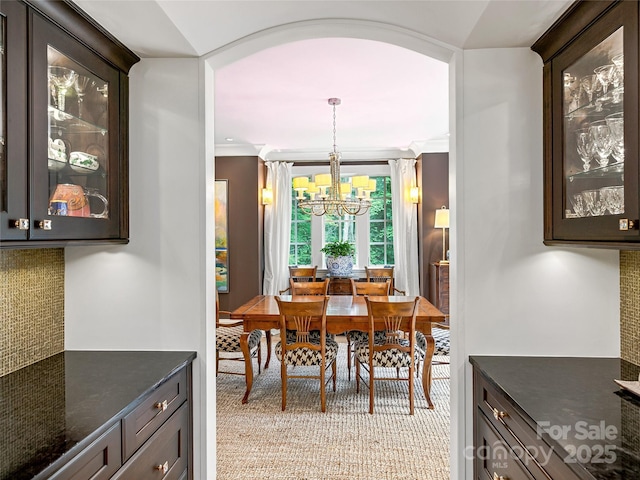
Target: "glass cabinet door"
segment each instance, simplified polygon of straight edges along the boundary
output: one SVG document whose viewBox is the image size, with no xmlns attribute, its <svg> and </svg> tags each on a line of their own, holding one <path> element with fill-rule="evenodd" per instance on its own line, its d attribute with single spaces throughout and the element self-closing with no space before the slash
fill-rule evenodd
<svg viewBox="0 0 640 480">
<path fill-rule="evenodd" d="M 48 114 L 47 165 L 49 182 L 48 189 L 48 214 L 52 216 L 66 216 L 104 220 L 109 218 L 109 192 L 107 187 L 109 178 L 109 113 L 108 109 L 109 81 L 95 74 L 82 65 L 49 45 L 47 49 L 48 81 Z"/>
<path fill-rule="evenodd" d="M 556 240 L 622 241 L 638 236 L 638 230 L 624 227 L 638 217 L 638 140 L 637 136 L 638 116 L 638 52 L 637 7 L 633 2 L 621 2 L 588 28 L 551 62 L 552 79 L 553 123 L 552 169 L 553 235 Z"/>
<path fill-rule="evenodd" d="M 36 16 L 34 20 L 32 58 L 32 124 L 33 132 L 31 213 L 35 223 L 32 229 L 30 239 L 68 239 L 117 238 L 119 234 L 119 214 L 124 184 L 120 174 L 121 166 L 119 151 L 119 72 L 102 59 L 60 30 Z"/>
<path fill-rule="evenodd" d="M 624 168 L 625 164 L 624 133 L 624 65 L 623 26 L 562 71 L 563 87 L 564 146 L 565 150 L 563 154 L 565 187 L 564 218 L 576 218 L 592 216 L 617 215 L 624 213 Z"/>
</svg>

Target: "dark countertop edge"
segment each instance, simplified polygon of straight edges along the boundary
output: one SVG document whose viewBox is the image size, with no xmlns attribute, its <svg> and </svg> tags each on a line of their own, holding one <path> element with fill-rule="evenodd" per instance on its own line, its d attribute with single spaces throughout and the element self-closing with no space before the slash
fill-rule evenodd
<svg viewBox="0 0 640 480">
<path fill-rule="evenodd" d="M 538 431 L 538 424 L 517 401 L 515 401 L 507 390 L 494 380 L 490 373 L 483 369 L 476 359 L 487 358 L 497 359 L 502 357 L 506 360 L 510 358 L 556 358 L 560 359 L 567 358 L 591 358 L 618 359 L 618 357 L 578 357 L 556 356 L 520 356 L 506 355 L 502 356 L 494 355 L 470 355 L 468 358 L 469 362 L 480 371 L 491 385 L 503 393 L 506 400 L 515 408 L 518 413 L 534 431 Z M 582 478 L 588 478 L 593 480 L 597 480 L 586 467 L 579 462 L 573 463 L 564 463 L 572 470 Z M 540 438 L 551 447 L 555 451 L 565 452 L 569 454 L 565 448 L 543 430 L 543 434 Z"/>
<path fill-rule="evenodd" d="M 150 386 L 133 401 L 122 409 L 108 420 L 100 427 L 73 446 L 59 458 L 48 466 L 38 474 L 31 480 L 45 480 L 87 448 L 91 444 L 118 422 L 127 414 L 135 409 L 149 393 L 156 389 L 183 368 L 192 363 L 197 356 L 197 352 L 193 351 L 166 351 L 174 353 L 184 353 L 189 355 L 183 361 L 179 363 L 164 376 L 154 384 Z M 142 350 L 138 351 L 132 350 L 64 350 L 64 352 L 112 352 L 116 353 L 127 352 L 150 352 L 155 353 L 164 351 L 148 350 Z"/>
</svg>

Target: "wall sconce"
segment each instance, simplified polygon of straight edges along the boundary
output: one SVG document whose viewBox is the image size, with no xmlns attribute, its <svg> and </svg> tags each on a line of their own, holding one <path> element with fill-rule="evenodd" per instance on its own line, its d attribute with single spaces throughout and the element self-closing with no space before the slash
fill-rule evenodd
<svg viewBox="0 0 640 480">
<path fill-rule="evenodd" d="M 271 205 L 273 202 L 273 191 L 269 188 L 263 188 L 262 191 L 262 205 Z"/>
<path fill-rule="evenodd" d="M 409 198 L 410 202 L 414 204 L 418 204 L 419 202 L 419 190 L 417 186 L 411 186 L 409 192 Z"/>
<path fill-rule="evenodd" d="M 436 210 L 435 215 L 434 228 L 442 228 L 442 248 L 443 250 L 441 264 L 448 264 L 449 262 L 446 258 L 446 246 L 445 233 L 450 224 L 449 221 L 449 211 L 446 206 L 442 206 L 440 209 Z"/>
</svg>

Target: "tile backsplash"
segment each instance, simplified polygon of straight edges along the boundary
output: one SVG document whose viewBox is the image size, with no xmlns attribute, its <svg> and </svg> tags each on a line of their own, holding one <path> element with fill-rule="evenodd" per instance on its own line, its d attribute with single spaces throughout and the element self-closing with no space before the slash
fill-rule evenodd
<svg viewBox="0 0 640 480">
<path fill-rule="evenodd" d="M 620 349 L 622 358 L 636 365 L 640 365 L 640 251 L 620 251 L 620 336 L 621 340 Z"/>
<path fill-rule="evenodd" d="M 64 248 L 52 249 L 0 250 L 0 377 L 63 351 L 64 347 Z"/>
</svg>

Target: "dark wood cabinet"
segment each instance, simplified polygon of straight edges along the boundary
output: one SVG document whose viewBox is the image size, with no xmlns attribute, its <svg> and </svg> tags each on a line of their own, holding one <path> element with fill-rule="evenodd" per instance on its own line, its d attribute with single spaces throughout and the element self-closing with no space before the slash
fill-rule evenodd
<svg viewBox="0 0 640 480">
<path fill-rule="evenodd" d="M 610 248 L 640 248 L 640 195 L 638 119 L 639 114 L 638 97 L 638 42 L 639 3 L 624 1 L 578 1 L 531 47 L 543 58 L 544 132 L 544 242 L 548 245 L 581 245 Z"/>
<path fill-rule="evenodd" d="M 536 430 L 527 423 L 525 413 L 518 410 L 501 390 L 495 387 L 489 378 L 485 377 L 478 369 L 474 367 L 474 449 L 475 453 L 474 476 L 475 480 L 493 480 L 501 478 L 507 479 L 545 480 L 554 479 L 571 480 L 585 478 L 577 474 L 563 459 L 561 451 L 545 442 Z"/>
<path fill-rule="evenodd" d="M 0 160 L 0 248 L 20 248 L 108 242 L 127 243 L 128 237 L 128 70 L 139 58 L 107 34 L 72 3 L 64 1 L 13 1 L 0 4 L 6 31 L 6 43 L 3 47 L 2 61 L 7 74 L 6 87 L 1 93 L 8 104 L 2 121 L 6 128 L 3 155 Z"/>
<path fill-rule="evenodd" d="M 430 265 L 430 300 L 436 308 L 446 315 L 447 319 L 449 315 L 449 264 L 447 263 L 436 262 Z"/>
</svg>

